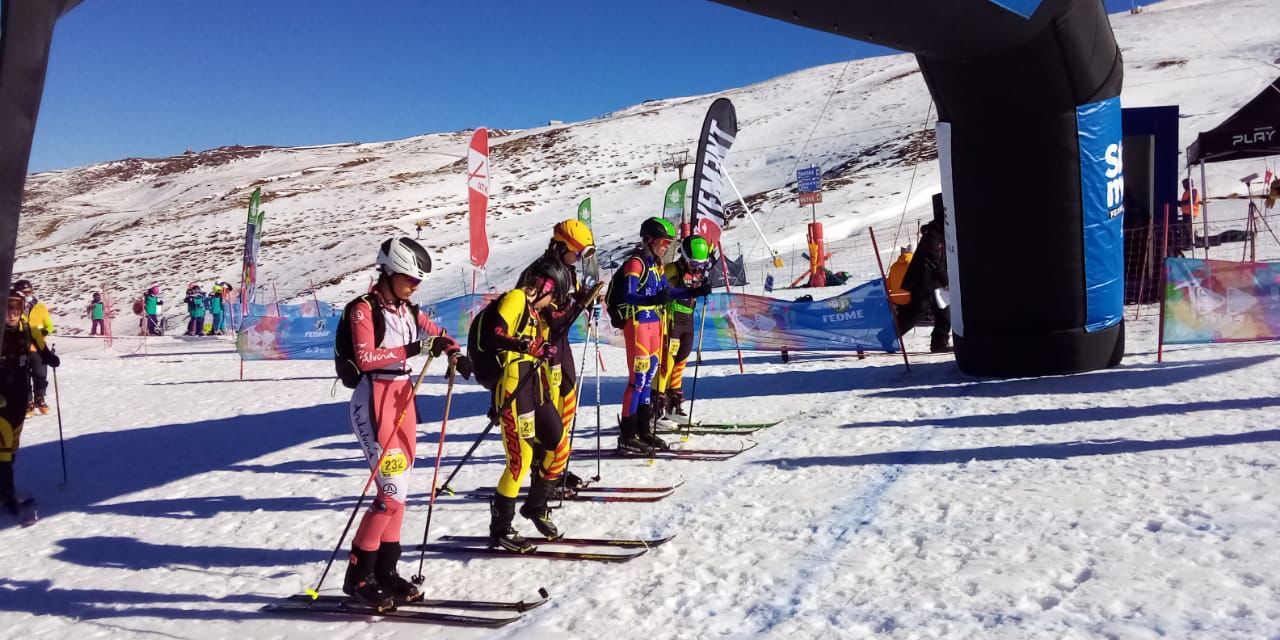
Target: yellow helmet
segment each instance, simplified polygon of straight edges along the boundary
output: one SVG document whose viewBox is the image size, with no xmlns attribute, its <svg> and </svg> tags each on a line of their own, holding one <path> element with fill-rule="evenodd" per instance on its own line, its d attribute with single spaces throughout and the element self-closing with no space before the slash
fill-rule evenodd
<svg viewBox="0 0 1280 640">
<path fill-rule="evenodd" d="M 569 219 L 556 224 L 553 231 L 553 241 L 561 244 L 568 250 L 572 251 L 584 258 L 593 254 L 595 249 L 593 236 L 590 229 L 583 223 L 575 219 Z"/>
</svg>

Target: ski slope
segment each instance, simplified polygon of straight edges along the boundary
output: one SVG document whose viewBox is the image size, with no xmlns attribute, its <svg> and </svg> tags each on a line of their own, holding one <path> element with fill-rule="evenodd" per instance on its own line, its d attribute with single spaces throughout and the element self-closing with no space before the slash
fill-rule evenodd
<svg viewBox="0 0 1280 640">
<path fill-rule="evenodd" d="M 0 522 L 0 625 L 6 637 L 373 638 L 430 633 L 433 637 L 684 638 L 1280 638 L 1280 471 L 1277 343 L 1174 347 L 1156 364 L 1153 311 L 1130 309 L 1125 363 L 1112 370 L 1037 379 L 989 380 L 963 376 L 946 356 L 920 356 L 907 371 L 898 356 L 801 353 L 784 365 L 774 353 L 746 353 L 743 374 L 733 352 L 709 353 L 698 372 L 694 416 L 717 421 L 786 420 L 749 437 L 759 446 L 727 462 L 603 461 L 603 484 L 656 485 L 685 479 L 673 496 L 652 504 L 567 503 L 554 517 L 569 536 L 677 536 L 626 565 L 427 556 L 425 591 L 434 597 L 516 600 L 548 588 L 553 600 L 501 631 L 458 629 L 359 619 L 266 617 L 260 606 L 316 585 L 367 475 L 329 362 L 249 362 L 243 374 L 230 339 L 131 338 L 133 317 L 117 319 L 115 343 L 60 335 L 59 399 L 69 482 L 63 489 L 58 417 L 29 419 L 17 465 L 18 489 L 39 499 L 43 520 L 30 529 Z M 376 240 L 424 221 L 442 273 L 424 284 L 424 299 L 460 292 L 466 255 L 460 158 L 468 135 L 461 131 L 397 141 L 291 149 L 211 151 L 197 157 L 113 163 L 32 176 L 17 268 L 54 307 L 65 335 L 98 282 L 122 299 L 155 280 L 172 292 L 192 280 L 237 279 L 245 201 L 256 182 L 269 191 L 262 280 L 277 283 L 282 299 L 315 284 L 321 298 L 339 300 L 368 285 Z M 502 133 L 495 140 L 489 281 L 497 288 L 545 246 L 545 231 L 591 194 L 602 246 L 625 244 L 675 175 L 645 185 L 659 151 L 691 146 L 710 96 L 662 100 L 558 128 Z M 807 70 L 731 92 L 743 125 L 729 168 L 745 194 L 764 194 L 759 219 L 772 239 L 793 234 L 809 214 L 785 199 L 794 161 L 834 165 L 921 128 L 929 100 L 911 57 L 893 56 Z M 1126 58 L 1125 105 L 1182 104 L 1182 139 L 1219 121 L 1273 78 L 1278 58 L 1270 0 L 1173 0 L 1112 19 Z M 820 211 L 840 233 L 861 233 L 857 219 L 892 229 L 905 206 L 908 220 L 925 217 L 937 180 L 935 161 L 922 162 L 914 181 L 902 147 L 891 147 L 828 194 Z M 420 542 L 446 387 L 437 369 L 421 388 L 418 469 L 403 532 L 406 548 Z M 487 393 L 467 382 L 456 387 L 444 450 L 447 473 L 484 428 Z M 489 513 L 482 502 L 441 498 L 430 535 L 485 533 Z M 493 486 L 501 471 L 502 451 L 492 433 L 452 484 L 460 490 Z M 599 416 L 610 427 L 624 386 L 624 353 L 605 345 Z M 596 446 L 595 368 L 587 363 L 575 446 Z M 845 82 L 809 143 L 805 135 L 840 74 Z M 1214 167 L 1210 184 L 1225 185 L 1258 166 Z M 687 447 L 736 447 L 736 436 L 694 436 Z M 753 244 L 749 224 L 731 227 L 728 243 Z M 597 475 L 595 459 L 576 457 L 571 466 L 581 476 Z M 345 562 L 340 555 L 322 590 L 334 594 Z M 406 550 L 400 573 L 416 573 L 417 554 Z M 928 335 L 917 330 L 907 346 L 923 350 Z"/>
</svg>

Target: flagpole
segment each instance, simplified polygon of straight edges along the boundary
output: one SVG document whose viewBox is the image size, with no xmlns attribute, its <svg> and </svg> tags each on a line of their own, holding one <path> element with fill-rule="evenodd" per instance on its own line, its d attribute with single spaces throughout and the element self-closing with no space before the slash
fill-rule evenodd
<svg viewBox="0 0 1280 640">
<path fill-rule="evenodd" d="M 773 249 L 758 223 L 752 214 L 749 208 L 733 180 L 726 167 L 722 166 L 720 168 L 722 174 L 726 179 L 733 190 L 743 208 L 747 218 L 751 221 L 767 248 L 773 258 L 773 263 L 775 267 L 780 268 L 784 266 L 783 261 L 777 251 Z"/>
</svg>

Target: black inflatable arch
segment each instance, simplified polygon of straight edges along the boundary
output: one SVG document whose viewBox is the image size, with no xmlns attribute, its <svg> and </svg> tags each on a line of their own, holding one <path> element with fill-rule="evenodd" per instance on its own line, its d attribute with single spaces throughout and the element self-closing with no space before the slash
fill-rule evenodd
<svg viewBox="0 0 1280 640">
<path fill-rule="evenodd" d="M 956 360 L 962 371 L 978 375 L 1039 375 L 1085 371 L 1117 365 L 1124 354 L 1122 248 L 1123 187 L 1119 96 L 1122 80 L 1121 56 L 1101 0 L 713 0 L 726 5 L 800 25 L 914 53 L 939 111 L 939 160 L 942 167 Z"/>
</svg>

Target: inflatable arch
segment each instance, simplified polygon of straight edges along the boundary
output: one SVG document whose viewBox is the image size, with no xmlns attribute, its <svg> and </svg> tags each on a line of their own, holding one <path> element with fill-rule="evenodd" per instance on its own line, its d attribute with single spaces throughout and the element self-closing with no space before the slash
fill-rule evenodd
<svg viewBox="0 0 1280 640">
<path fill-rule="evenodd" d="M 1124 199 L 1119 95 L 1122 81 L 1121 55 L 1101 0 L 714 0 L 739 9 L 915 54 L 940 116 L 937 131 L 945 210 L 956 361 L 963 371 L 977 375 L 1044 375 L 1100 369 L 1118 364 L 1124 349 L 1122 216 Z"/>
</svg>

